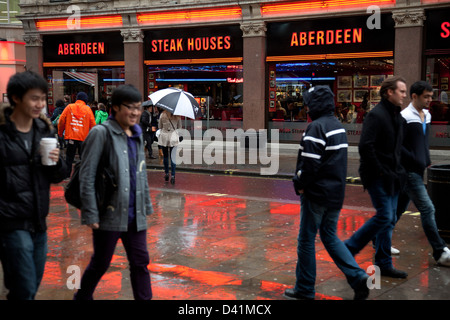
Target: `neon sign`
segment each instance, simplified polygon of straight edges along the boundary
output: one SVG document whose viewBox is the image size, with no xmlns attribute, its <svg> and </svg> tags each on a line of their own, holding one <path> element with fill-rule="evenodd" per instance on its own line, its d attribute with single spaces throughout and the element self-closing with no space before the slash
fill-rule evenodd
<svg viewBox="0 0 450 320">
<path fill-rule="evenodd" d="M 60 43 L 58 47 L 58 55 L 100 55 L 105 54 L 105 42 L 88 42 L 86 43 Z"/>
<path fill-rule="evenodd" d="M 167 39 L 151 40 L 151 50 L 153 53 L 170 52 L 197 51 L 222 50 L 229 50 L 231 47 L 231 36 L 219 36 L 217 37 L 207 37 L 187 38 Z"/>
<path fill-rule="evenodd" d="M 444 38 L 449 38 L 450 34 L 450 22 L 446 22 L 448 21 L 444 22 L 441 25 L 442 32 L 440 34 L 441 37 Z"/>
<path fill-rule="evenodd" d="M 296 46 L 309 46 L 322 45 L 341 44 L 362 43 L 362 28 L 354 28 L 352 29 L 344 29 L 320 31 L 297 32 L 293 32 L 291 38 L 291 47 Z"/>
</svg>

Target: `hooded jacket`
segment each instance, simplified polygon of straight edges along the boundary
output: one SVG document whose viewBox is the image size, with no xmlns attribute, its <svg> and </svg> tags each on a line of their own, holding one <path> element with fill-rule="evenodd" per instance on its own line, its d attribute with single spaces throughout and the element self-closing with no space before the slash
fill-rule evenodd
<svg viewBox="0 0 450 320">
<path fill-rule="evenodd" d="M 348 144 L 345 130 L 341 124 L 334 115 L 334 95 L 328 86 L 317 86 L 310 89 L 304 95 L 304 100 L 309 109 L 308 114 L 313 121 L 309 124 L 300 143 L 300 147 L 297 161 L 296 172 L 293 180 L 296 193 L 300 190 L 304 190 L 304 194 L 313 202 L 319 203 L 325 207 L 340 209 L 343 204 L 345 193 L 345 184 L 347 168 L 347 154 Z"/>
<path fill-rule="evenodd" d="M 0 231 L 6 232 L 16 230 L 22 230 L 43 232 L 47 229 L 46 218 L 49 210 L 50 192 L 50 184 L 61 182 L 65 178 L 66 166 L 61 156 L 56 166 L 42 166 L 41 161 L 39 150 L 39 144 L 42 137 L 56 137 L 56 132 L 48 119 L 43 115 L 33 121 L 32 131 L 33 135 L 31 151 L 27 152 L 24 143 L 20 138 L 15 125 L 10 119 L 14 108 L 7 106 L 1 106 L 0 111 L 0 226 Z"/>
<path fill-rule="evenodd" d="M 86 104 L 83 100 L 77 100 L 76 102 L 67 106 L 62 113 L 59 119 L 58 128 L 58 135 L 62 137 L 64 132 L 64 138 L 67 140 L 71 140 L 84 141 L 86 138 L 91 128 L 95 126 L 96 124 L 94 115 L 92 111 Z"/>
<path fill-rule="evenodd" d="M 423 110 L 425 118 L 425 129 L 421 119 L 419 113 L 411 103 L 400 113 L 405 120 L 404 125 L 404 136 L 401 157 L 401 163 L 407 171 L 417 173 L 423 177 L 425 168 L 429 166 L 431 163 L 429 148 L 429 136 L 431 119 L 431 115 L 429 111 L 425 109 Z"/>
</svg>

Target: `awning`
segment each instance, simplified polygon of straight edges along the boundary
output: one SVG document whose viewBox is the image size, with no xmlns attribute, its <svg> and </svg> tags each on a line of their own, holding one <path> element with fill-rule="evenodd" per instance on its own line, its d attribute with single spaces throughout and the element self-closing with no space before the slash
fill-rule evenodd
<svg viewBox="0 0 450 320">
<path fill-rule="evenodd" d="M 97 77 L 97 73 L 93 73 L 75 72 L 63 72 L 67 75 L 74 79 L 87 85 L 94 86 L 95 86 Z"/>
</svg>

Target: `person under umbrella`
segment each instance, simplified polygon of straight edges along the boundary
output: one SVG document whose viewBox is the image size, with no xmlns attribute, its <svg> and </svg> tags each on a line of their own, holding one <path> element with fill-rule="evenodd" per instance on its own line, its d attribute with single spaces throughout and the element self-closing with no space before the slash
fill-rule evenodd
<svg viewBox="0 0 450 320">
<path fill-rule="evenodd" d="M 174 160 L 176 153 L 176 147 L 180 141 L 180 137 L 177 130 L 182 128 L 181 117 L 179 116 L 184 116 L 193 119 L 197 118 L 200 113 L 199 105 L 191 93 L 175 88 L 166 88 L 152 93 L 149 97 L 155 107 L 158 107 L 165 110 L 161 113 L 158 127 L 160 130 L 160 135 L 158 138 L 158 145 L 162 147 L 163 153 L 163 160 L 165 172 L 165 181 L 169 181 L 169 169 L 168 165 L 170 153 L 171 165 L 171 183 L 175 184 L 175 173 L 176 165 Z"/>
<path fill-rule="evenodd" d="M 165 174 L 165 181 L 169 181 L 169 156 L 171 161 L 171 178 L 170 180 L 171 184 L 175 184 L 175 174 L 176 166 L 175 161 L 176 151 L 176 147 L 179 143 L 179 136 L 176 130 L 182 128 L 181 116 L 177 115 L 174 115 L 165 109 L 161 114 L 159 122 L 158 127 L 161 131 L 158 140 L 158 145 L 162 146 L 163 155 L 163 159 Z"/>
</svg>

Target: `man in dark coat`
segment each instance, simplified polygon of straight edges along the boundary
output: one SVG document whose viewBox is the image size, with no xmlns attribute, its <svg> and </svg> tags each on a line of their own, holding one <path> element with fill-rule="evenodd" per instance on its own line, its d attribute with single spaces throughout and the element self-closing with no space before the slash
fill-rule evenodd
<svg viewBox="0 0 450 320">
<path fill-rule="evenodd" d="M 152 153 L 152 144 L 154 140 L 154 135 L 152 131 L 153 114 L 150 112 L 149 108 L 153 107 L 150 100 L 143 103 L 144 112 L 143 110 L 140 121 L 140 125 L 142 129 L 144 141 L 145 141 L 145 145 L 148 151 L 148 155 L 150 159 L 156 159 L 156 158 Z"/>
<path fill-rule="evenodd" d="M 49 158 L 58 163 L 52 166 L 46 166 L 41 163 L 41 156 L 39 151 L 40 139 L 46 137 L 57 137 L 56 132 L 50 122 L 41 111 L 46 107 L 47 82 L 42 77 L 34 73 L 28 71 L 12 76 L 7 85 L 7 93 L 11 106 L 2 106 L 0 111 L 0 257 L 3 267 L 6 287 L 9 291 L 7 298 L 12 299 L 29 300 L 34 299 L 44 272 L 47 250 L 46 217 L 49 211 L 50 193 L 50 184 L 59 182 L 63 180 L 66 169 L 65 163 L 62 159 L 58 148 L 51 151 Z"/>
<path fill-rule="evenodd" d="M 360 252 L 374 238 L 375 250 L 375 263 L 380 269 L 382 275 L 397 278 L 407 278 L 407 273 L 394 268 L 391 255 L 391 242 L 392 232 L 395 225 L 397 204 L 400 191 L 406 180 L 405 170 L 401 164 L 401 152 L 403 137 L 402 125 L 403 121 L 400 111 L 407 92 L 406 81 L 400 77 L 390 77 L 382 83 L 380 91 L 381 101 L 373 110 L 368 113 L 364 122 L 359 145 L 360 161 L 360 175 L 364 188 L 368 190 L 373 204 L 377 213 L 370 219 L 345 242 L 354 256 Z"/>
<path fill-rule="evenodd" d="M 345 130 L 334 115 L 334 95 L 328 86 L 315 86 L 304 94 L 304 100 L 309 109 L 308 114 L 313 121 L 307 128 L 301 141 L 297 163 L 296 174 L 293 180 L 295 191 L 300 196 L 301 204 L 301 217 L 300 230 L 298 238 L 298 259 L 296 273 L 297 280 L 294 288 L 286 290 L 284 296 L 290 299 L 314 299 L 316 270 L 315 255 L 315 240 L 318 229 L 321 239 L 331 258 L 345 275 L 349 284 L 355 291 L 354 298 L 359 300 L 368 298 L 369 292 L 367 284 L 368 275 L 359 267 L 351 253 L 336 234 L 337 223 L 344 199 L 345 193 L 345 183 L 347 167 L 347 154 L 348 144 Z"/>
</svg>

